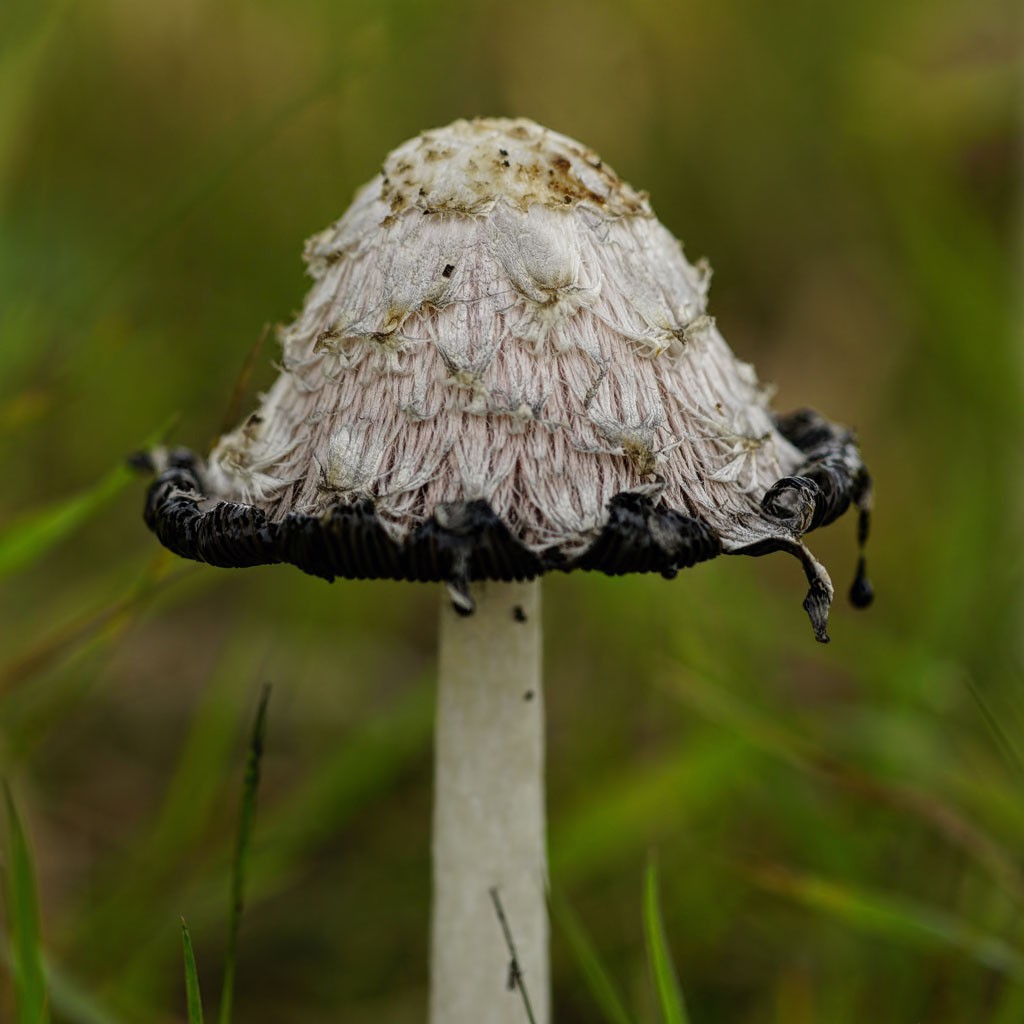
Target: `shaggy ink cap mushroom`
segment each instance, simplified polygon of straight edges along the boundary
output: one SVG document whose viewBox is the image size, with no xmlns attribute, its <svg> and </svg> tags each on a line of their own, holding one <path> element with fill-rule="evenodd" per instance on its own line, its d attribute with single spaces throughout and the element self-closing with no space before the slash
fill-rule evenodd
<svg viewBox="0 0 1024 1024">
<path fill-rule="evenodd" d="M 829 575 L 803 543 L 804 534 L 859 506 L 861 547 L 866 538 L 870 483 L 852 434 L 810 411 L 775 416 L 752 367 L 734 357 L 708 312 L 709 266 L 687 262 L 680 244 L 653 214 L 650 203 L 585 146 L 526 120 L 480 119 L 426 132 L 397 148 L 339 221 L 307 242 L 305 256 L 314 284 L 297 319 L 282 331 L 283 371 L 253 414 L 219 441 L 206 462 L 184 450 L 157 453 L 158 476 L 149 491 L 145 519 L 163 544 L 180 555 L 223 567 L 285 562 L 317 576 L 445 581 L 457 610 L 471 612 L 473 580 L 526 580 L 550 570 L 590 569 L 608 573 L 659 572 L 665 576 L 719 555 L 788 551 L 801 561 L 810 586 L 804 605 L 821 642 L 833 593 Z M 861 558 L 850 600 L 863 607 L 871 597 Z"/>
</svg>

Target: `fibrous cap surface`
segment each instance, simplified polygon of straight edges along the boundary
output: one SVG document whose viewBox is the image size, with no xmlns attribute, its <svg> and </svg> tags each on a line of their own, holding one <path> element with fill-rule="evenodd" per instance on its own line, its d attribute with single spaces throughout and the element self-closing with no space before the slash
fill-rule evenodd
<svg viewBox="0 0 1024 1024">
<path fill-rule="evenodd" d="M 468 509 L 486 510 L 525 554 L 518 575 L 574 564 L 614 572 L 643 568 L 669 572 L 722 551 L 793 549 L 830 598 L 832 585 L 801 544 L 801 534 L 867 492 L 866 477 L 849 435 L 832 429 L 829 456 L 843 478 L 827 517 L 803 491 L 777 490 L 766 509 L 763 499 L 777 481 L 798 474 L 808 459 L 807 435 L 781 429 L 752 367 L 733 356 L 707 309 L 708 267 L 688 262 L 679 243 L 655 217 L 645 196 L 624 182 L 589 148 L 525 120 L 481 119 L 423 133 L 395 150 L 341 219 L 308 242 L 305 255 L 315 282 L 297 319 L 282 331 L 283 371 L 254 414 L 217 444 L 201 476 L 200 513 L 225 500 L 255 509 L 278 532 L 291 516 L 325 524 L 341 509 L 363 508 L 396 549 L 415 548 L 426 529 L 465 535 Z M 492 560 L 469 560 L 460 572 L 491 574 Z M 276 554 L 309 569 L 313 555 Z M 350 574 L 343 560 L 322 574 Z M 378 575 L 410 575 L 383 564 Z"/>
</svg>

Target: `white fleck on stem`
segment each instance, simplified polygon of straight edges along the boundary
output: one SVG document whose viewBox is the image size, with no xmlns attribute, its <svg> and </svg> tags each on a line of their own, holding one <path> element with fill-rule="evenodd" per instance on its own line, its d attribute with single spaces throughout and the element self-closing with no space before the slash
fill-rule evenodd
<svg viewBox="0 0 1024 1024">
<path fill-rule="evenodd" d="M 430 1013 L 431 1024 L 523 1024 L 527 1019 L 523 996 L 516 985 L 508 947 L 491 892 L 496 889 L 515 946 L 518 968 L 536 1024 L 550 1021 L 544 782 L 544 709 L 541 682 L 541 625 L 539 580 L 521 583 L 474 583 L 475 613 L 459 617 L 446 598 L 441 613 L 439 686 L 436 734 Z"/>
</svg>

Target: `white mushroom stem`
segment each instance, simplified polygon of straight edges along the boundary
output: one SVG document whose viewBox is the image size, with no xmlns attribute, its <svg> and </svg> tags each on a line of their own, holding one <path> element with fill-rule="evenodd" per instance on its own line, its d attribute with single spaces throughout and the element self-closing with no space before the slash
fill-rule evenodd
<svg viewBox="0 0 1024 1024">
<path fill-rule="evenodd" d="M 513 941 L 518 966 L 536 1024 L 548 1024 L 550 1018 L 544 781 L 544 709 L 541 682 L 541 626 L 539 582 L 474 584 L 475 613 L 460 617 L 445 599 L 441 614 L 439 687 L 436 734 L 430 1016 L 431 1024 L 523 1024 L 528 1019 L 518 985 L 510 989 L 512 958 L 491 892 L 496 891 Z"/>
</svg>

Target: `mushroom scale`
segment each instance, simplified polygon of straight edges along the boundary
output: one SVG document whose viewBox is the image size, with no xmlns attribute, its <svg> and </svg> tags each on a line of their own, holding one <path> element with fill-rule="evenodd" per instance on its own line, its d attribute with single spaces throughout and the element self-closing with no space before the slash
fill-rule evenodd
<svg viewBox="0 0 1024 1024">
<path fill-rule="evenodd" d="M 158 476 L 149 490 L 145 519 L 163 544 L 180 555 L 226 567 L 285 562 L 327 579 L 377 577 L 446 582 L 457 610 L 472 611 L 471 581 L 527 579 L 553 569 L 661 573 L 666 576 L 720 554 L 790 552 L 801 560 L 810 585 L 805 605 L 818 639 L 823 641 L 833 584 L 801 541 L 804 534 L 839 517 L 852 503 L 861 508 L 860 542 L 866 540 L 870 482 L 852 434 L 809 411 L 776 417 L 752 367 L 735 358 L 706 310 L 710 268 L 687 262 L 680 244 L 655 217 L 648 202 L 585 146 L 526 120 L 479 119 L 424 133 L 397 148 L 339 221 L 307 242 L 305 256 L 314 282 L 299 317 L 281 332 L 283 371 L 254 414 L 221 439 L 206 462 L 183 450 L 153 453 Z M 860 607 L 871 601 L 862 558 L 851 598 Z"/>
</svg>

